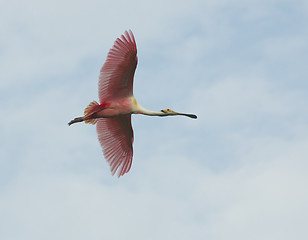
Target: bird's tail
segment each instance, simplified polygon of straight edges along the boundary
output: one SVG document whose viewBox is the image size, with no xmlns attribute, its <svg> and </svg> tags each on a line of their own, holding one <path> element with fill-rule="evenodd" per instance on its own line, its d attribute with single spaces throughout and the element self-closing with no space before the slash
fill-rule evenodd
<svg viewBox="0 0 308 240">
<path fill-rule="evenodd" d="M 94 113 L 98 111 L 100 106 L 96 101 L 92 101 L 85 109 L 84 112 L 84 116 L 82 117 L 78 117 L 70 121 L 68 124 L 69 125 L 79 122 L 83 122 L 90 124 L 96 124 L 97 120 L 96 118 L 93 118 Z"/>
<path fill-rule="evenodd" d="M 92 114 L 98 110 L 99 106 L 99 105 L 96 101 L 92 101 L 85 109 L 84 112 L 84 117 L 85 119 Z M 92 125 L 96 124 L 97 120 L 98 119 L 94 118 L 90 119 L 92 118 L 85 120 L 85 123 L 90 124 L 94 124 Z"/>
</svg>

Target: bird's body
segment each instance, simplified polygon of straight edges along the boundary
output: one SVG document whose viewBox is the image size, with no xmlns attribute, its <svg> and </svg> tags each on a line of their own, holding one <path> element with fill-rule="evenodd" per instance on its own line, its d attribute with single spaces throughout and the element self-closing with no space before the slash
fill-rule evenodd
<svg viewBox="0 0 308 240">
<path fill-rule="evenodd" d="M 134 97 L 130 97 L 126 98 L 123 98 L 114 100 L 110 102 L 106 102 L 101 105 L 99 105 L 100 107 L 100 111 L 97 112 L 95 117 L 98 118 L 103 118 L 114 117 L 116 116 L 129 114 L 133 113 L 134 109 L 133 100 Z"/>
<path fill-rule="evenodd" d="M 124 35 L 117 39 L 108 54 L 107 59 L 100 71 L 99 84 L 99 96 L 100 104 L 95 101 L 91 102 L 84 111 L 84 116 L 76 118 L 69 122 L 69 125 L 79 122 L 85 121 L 85 123 L 96 124 L 99 141 L 103 149 L 104 156 L 110 165 L 112 174 L 118 171 L 118 176 L 123 175 L 129 171 L 132 163 L 133 151 L 132 145 L 133 143 L 133 132 L 131 124 L 131 114 L 142 114 L 152 116 L 158 116 L 181 115 L 193 118 L 198 118 L 193 114 L 188 114 L 175 112 L 169 109 L 164 109 L 160 111 L 155 111 L 147 110 L 138 103 L 133 95 L 133 79 L 138 60 L 137 55 L 137 50 L 135 40 L 131 31 L 125 31 Z"/>
</svg>

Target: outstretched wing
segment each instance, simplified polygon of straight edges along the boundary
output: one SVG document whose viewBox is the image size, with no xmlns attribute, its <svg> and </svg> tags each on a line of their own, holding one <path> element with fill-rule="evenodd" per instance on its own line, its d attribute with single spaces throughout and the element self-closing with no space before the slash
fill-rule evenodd
<svg viewBox="0 0 308 240">
<path fill-rule="evenodd" d="M 99 118 L 96 127 L 99 141 L 101 145 L 103 150 L 104 156 L 109 164 L 113 176 L 118 169 L 118 177 L 122 176 L 130 170 L 132 162 L 133 152 L 132 143 L 133 145 L 133 132 L 131 124 L 131 114 L 127 115 L 124 115 L 112 118 Z"/>
<path fill-rule="evenodd" d="M 106 61 L 100 71 L 99 82 L 99 95 L 100 103 L 124 97 L 133 96 L 133 79 L 135 71 L 137 64 L 137 48 L 133 34 L 130 29 L 129 32 L 125 31 L 124 35 L 121 35 L 121 38 L 117 38 L 113 46 L 108 53 Z"/>
</svg>

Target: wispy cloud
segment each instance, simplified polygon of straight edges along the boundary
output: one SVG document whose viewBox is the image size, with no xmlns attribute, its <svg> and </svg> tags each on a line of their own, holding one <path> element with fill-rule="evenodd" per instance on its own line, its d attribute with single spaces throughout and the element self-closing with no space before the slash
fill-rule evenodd
<svg viewBox="0 0 308 240">
<path fill-rule="evenodd" d="M 307 75 L 307 3 L 303 1 L 284 2 L 278 1 L 192 1 L 188 2 L 158 1 L 149 3 L 142 1 L 74 1 L 33 1 L 18 1 L 18 9 L 13 1 L 1 3 L 0 20 L 1 37 L 0 42 L 0 101 L 1 110 L 0 129 L 0 231 L 3 239 L 123 239 L 189 239 L 264 239 L 307 239 L 306 226 L 308 193 L 305 187 L 307 167 Z M 153 118 L 142 116 L 133 116 L 135 137 L 133 166 L 131 172 L 120 179 L 111 177 L 108 166 L 103 157 L 93 126 L 79 125 L 68 127 L 66 122 L 82 113 L 89 101 L 97 100 L 97 80 L 98 72 L 115 38 L 129 27 L 133 30 L 137 41 L 139 61 L 136 74 L 134 92 L 139 102 L 149 108 L 158 109 L 169 107 L 175 110 L 196 113 L 199 118 L 195 121 L 184 118 Z"/>
</svg>

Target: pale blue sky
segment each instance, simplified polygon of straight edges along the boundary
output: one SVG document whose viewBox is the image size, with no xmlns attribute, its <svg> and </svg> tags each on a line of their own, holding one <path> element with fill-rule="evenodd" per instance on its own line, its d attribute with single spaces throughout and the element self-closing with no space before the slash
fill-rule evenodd
<svg viewBox="0 0 308 240">
<path fill-rule="evenodd" d="M 135 239 L 207 239 L 212 240 L 227 239 L 234 240 L 261 239 L 307 239 L 306 221 L 308 217 L 307 163 L 308 157 L 308 82 L 308 5 L 307 1 L 244 0 L 139 1 L 82 1 L 58 0 L 50 1 L 0 1 L 0 105 L 1 109 L 0 132 L 0 239 L 20 240 L 61 239 Z M 139 103 L 149 109 L 158 110 L 166 107 L 179 111 L 198 114 L 197 120 L 180 117 L 163 118 L 142 116 L 132 116 L 135 137 L 133 166 L 130 173 L 119 179 L 110 175 L 109 167 L 103 157 L 94 127 L 83 124 L 67 127 L 67 122 L 79 115 L 90 101 L 97 100 L 97 80 L 99 71 L 112 44 L 127 29 L 132 29 L 136 38 L 139 61 L 135 77 L 134 93 Z"/>
</svg>

